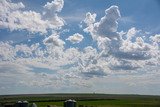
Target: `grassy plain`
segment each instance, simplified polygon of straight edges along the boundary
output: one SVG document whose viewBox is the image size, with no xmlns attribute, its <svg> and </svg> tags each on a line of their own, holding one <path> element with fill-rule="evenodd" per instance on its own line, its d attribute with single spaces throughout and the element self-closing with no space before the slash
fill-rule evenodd
<svg viewBox="0 0 160 107">
<path fill-rule="evenodd" d="M 29 94 L 31 95 L 25 94 L 27 95 L 4 95 L 0 96 L 0 104 L 3 105 L 9 103 L 14 103 L 17 101 L 22 100 L 20 101 L 26 100 L 30 102 L 31 103 L 36 103 L 38 107 L 47 107 L 47 105 L 52 105 L 63 106 L 63 102 L 68 99 L 75 99 L 77 102 L 77 107 L 80 105 L 86 105 L 83 107 L 160 107 L 160 96 L 139 95 L 122 95 L 104 94 Z"/>
</svg>

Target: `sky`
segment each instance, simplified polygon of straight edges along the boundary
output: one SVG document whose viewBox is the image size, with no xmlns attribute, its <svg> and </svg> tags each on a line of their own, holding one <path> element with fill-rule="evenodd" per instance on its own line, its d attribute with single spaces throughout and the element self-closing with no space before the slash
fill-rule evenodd
<svg viewBox="0 0 160 107">
<path fill-rule="evenodd" d="M 21 94 L 54 93 L 94 93 L 117 94 L 131 94 L 154 95 L 160 95 L 160 24 L 160 1 L 158 0 L 1 0 L 0 3 L 0 95 L 9 94 Z"/>
</svg>

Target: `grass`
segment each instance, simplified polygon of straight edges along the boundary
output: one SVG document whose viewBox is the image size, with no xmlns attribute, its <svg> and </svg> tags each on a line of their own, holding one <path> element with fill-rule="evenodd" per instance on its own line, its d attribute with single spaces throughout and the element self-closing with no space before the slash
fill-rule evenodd
<svg viewBox="0 0 160 107">
<path fill-rule="evenodd" d="M 132 100 L 134 101 L 130 100 L 126 100 L 122 99 L 124 100 L 106 100 L 90 101 L 77 101 L 77 105 L 85 105 L 89 107 L 93 106 L 94 107 L 160 107 L 160 102 L 158 101 L 146 101 Z M 63 102 L 37 102 L 36 105 L 37 103 L 38 107 L 47 107 L 47 105 L 52 105 L 63 106 Z"/>
<path fill-rule="evenodd" d="M 117 95 L 99 94 L 43 94 L 39 95 L 22 95 L 4 96 L 0 96 L 0 103 L 3 104 L 9 103 L 13 103 L 19 100 L 26 100 L 30 102 L 30 103 L 34 102 L 36 103 L 38 107 L 47 107 L 47 105 L 52 105 L 63 106 L 63 102 L 67 99 L 73 99 L 77 100 L 77 107 L 80 105 L 84 105 L 88 107 L 125 107 L 160 107 L 160 96 L 154 96 L 130 95 Z"/>
<path fill-rule="evenodd" d="M 122 99 L 120 100 L 107 100 L 93 101 L 86 101 L 78 102 L 79 106 L 80 104 L 85 105 L 93 105 L 99 107 L 108 107 L 106 106 L 115 107 L 156 107 L 160 106 L 160 102 L 156 101 L 158 102 L 153 101 L 155 102 L 151 101 L 146 102 L 148 101 L 144 101 L 140 100 L 142 101 L 138 100 L 130 100 Z"/>
</svg>

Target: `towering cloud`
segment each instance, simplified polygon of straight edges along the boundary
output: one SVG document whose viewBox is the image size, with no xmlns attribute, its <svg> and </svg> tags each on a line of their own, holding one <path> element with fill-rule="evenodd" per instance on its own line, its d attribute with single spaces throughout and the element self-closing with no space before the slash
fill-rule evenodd
<svg viewBox="0 0 160 107">
<path fill-rule="evenodd" d="M 101 18 L 102 19 L 98 22 L 94 23 L 96 15 L 97 14 L 90 15 L 92 14 L 88 13 L 86 15 L 86 19 L 83 21 L 89 26 L 85 29 L 84 30 L 84 31 L 89 32 L 91 35 L 93 39 L 95 39 L 99 36 L 104 37 L 106 37 L 110 39 L 116 38 L 118 39 L 119 37 L 118 36 L 117 29 L 118 25 L 117 20 L 121 17 L 120 14 L 120 13 L 117 6 L 111 6 L 111 7 L 105 10 L 105 16 Z M 93 23 L 95 24 L 92 24 Z"/>
<path fill-rule="evenodd" d="M 120 40 L 120 36 L 118 32 L 117 33 L 118 24 L 117 20 L 118 22 L 118 20 L 121 16 L 119 11 L 118 6 L 111 6 L 111 7 L 105 10 L 105 16 L 102 17 L 99 22 L 96 22 L 95 20 L 96 14 L 92 14 L 88 12 L 86 15 L 86 17 L 84 21 L 87 25 L 87 28 L 84 29 L 84 31 L 90 33 L 91 37 L 92 35 L 93 40 L 97 41 L 98 48 L 102 51 L 103 51 L 102 56 L 108 56 L 107 54 L 112 52 L 116 50 L 118 50 L 119 46 L 121 42 Z M 103 55 L 104 54 L 106 55 Z"/>
<path fill-rule="evenodd" d="M 51 2 L 46 2 L 48 3 L 43 6 L 45 10 L 43 14 L 43 17 L 44 19 L 49 21 L 49 23 L 48 23 L 51 28 L 59 29 L 60 28 L 63 26 L 64 26 L 64 20 L 60 17 L 58 15 L 59 11 L 60 13 L 64 5 L 64 1 L 62 0 L 55 0 Z"/>
<path fill-rule="evenodd" d="M 104 37 L 108 37 L 110 39 L 114 38 L 118 38 L 117 30 L 118 26 L 118 21 L 117 23 L 118 18 L 122 17 L 120 15 L 120 13 L 117 6 L 111 6 L 111 7 L 105 10 L 106 15 L 105 16 L 101 18 L 100 22 L 95 23 L 94 26 L 95 26 L 94 29 L 97 35 Z"/>
</svg>

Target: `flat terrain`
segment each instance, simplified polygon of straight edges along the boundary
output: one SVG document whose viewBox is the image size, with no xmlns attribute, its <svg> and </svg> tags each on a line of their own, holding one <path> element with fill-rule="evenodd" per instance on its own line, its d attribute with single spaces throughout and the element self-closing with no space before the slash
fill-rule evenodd
<svg viewBox="0 0 160 107">
<path fill-rule="evenodd" d="M 63 102 L 68 99 L 73 99 L 77 101 L 77 107 L 78 107 L 81 105 L 83 105 L 83 107 L 160 107 L 160 96 L 139 95 L 122 95 L 104 94 L 28 94 L 26 95 L 1 95 L 0 98 L 0 105 L 10 104 L 20 100 L 22 101 L 26 100 L 30 103 L 36 103 L 38 107 L 47 107 L 47 105 L 52 105 L 63 106 Z"/>
</svg>

